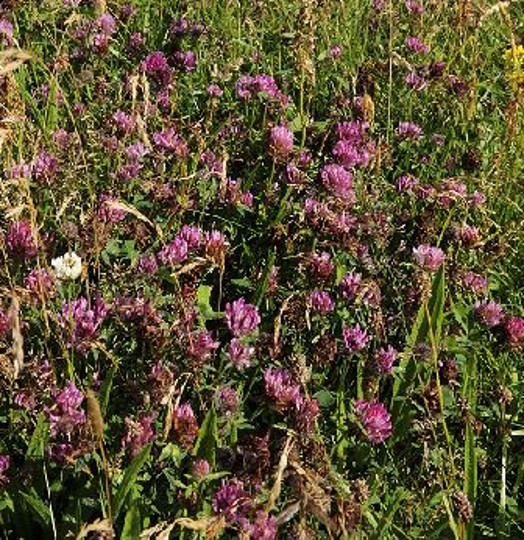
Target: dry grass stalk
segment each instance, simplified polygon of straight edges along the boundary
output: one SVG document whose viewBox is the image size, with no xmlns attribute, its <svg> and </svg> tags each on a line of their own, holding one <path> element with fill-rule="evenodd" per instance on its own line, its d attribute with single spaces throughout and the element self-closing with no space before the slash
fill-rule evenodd
<svg viewBox="0 0 524 540">
<path fill-rule="evenodd" d="M 91 389 L 88 389 L 86 394 L 87 402 L 88 415 L 92 430 L 94 435 L 98 441 L 102 441 L 104 436 L 104 424 L 100 406 L 95 394 Z"/>
<path fill-rule="evenodd" d="M 288 465 L 288 457 L 294 446 L 293 436 L 289 435 L 285 443 L 279 462 L 278 468 L 275 477 L 275 481 L 269 495 L 266 505 L 266 511 L 269 512 L 275 505 L 280 495 L 282 483 L 283 475 Z"/>
<path fill-rule="evenodd" d="M 8 317 L 11 325 L 12 341 L 13 367 L 13 380 L 16 380 L 24 367 L 24 353 L 23 348 L 24 342 L 23 337 L 21 332 L 19 312 L 20 308 L 19 300 L 15 295 L 12 298 L 10 307 L 8 311 Z"/>
<path fill-rule="evenodd" d="M 11 48 L 4 51 L 0 51 L 0 76 L 4 76 L 19 68 L 23 64 L 28 61 L 34 59 L 34 56 L 29 52 L 18 49 Z"/>
<path fill-rule="evenodd" d="M 315 0 L 302 0 L 300 4 L 300 12 L 297 20 L 300 26 L 297 30 L 297 35 L 295 43 L 296 66 L 298 71 L 302 73 L 303 77 L 313 86 L 315 83 L 316 72 L 315 63 L 315 45 L 316 41 L 315 20 Z"/>
</svg>

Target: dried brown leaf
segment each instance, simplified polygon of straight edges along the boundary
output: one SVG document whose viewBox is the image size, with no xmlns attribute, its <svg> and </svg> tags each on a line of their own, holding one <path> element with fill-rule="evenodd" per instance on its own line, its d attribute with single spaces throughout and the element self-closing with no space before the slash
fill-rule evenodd
<svg viewBox="0 0 524 540">
<path fill-rule="evenodd" d="M 107 539 L 107 540 L 115 538 L 114 530 L 109 519 L 102 519 L 104 520 L 97 519 L 91 524 L 83 526 L 83 527 L 77 536 L 77 540 L 80 540 L 87 537 L 90 533 L 99 533 L 103 539 Z"/>
<path fill-rule="evenodd" d="M 14 71 L 24 63 L 30 60 L 34 60 L 34 56 L 30 53 L 19 49 L 15 49 L 11 48 L 4 51 L 0 51 L 0 76 L 3 76 L 13 71 Z"/>
</svg>

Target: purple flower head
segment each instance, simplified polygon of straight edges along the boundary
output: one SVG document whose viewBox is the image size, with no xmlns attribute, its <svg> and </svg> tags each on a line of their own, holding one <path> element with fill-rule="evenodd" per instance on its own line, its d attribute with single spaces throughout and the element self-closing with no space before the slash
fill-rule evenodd
<svg viewBox="0 0 524 540">
<path fill-rule="evenodd" d="M 93 36 L 91 43 L 92 49 L 98 54 L 103 55 L 107 53 L 109 49 L 110 37 L 106 33 L 100 32 Z"/>
<path fill-rule="evenodd" d="M 208 461 L 204 459 L 196 459 L 192 464 L 192 473 L 195 478 L 199 481 L 205 479 L 208 475 L 211 469 L 210 465 Z"/>
<path fill-rule="evenodd" d="M 233 523 L 239 518 L 244 518 L 247 513 L 249 513 L 253 505 L 253 503 L 249 495 L 245 490 L 242 483 L 234 480 L 228 483 L 223 482 L 221 487 L 215 494 L 212 500 L 212 508 L 215 514 L 223 515 L 229 525 Z"/>
<path fill-rule="evenodd" d="M 4 486 L 8 483 L 8 479 L 6 474 L 9 468 L 11 463 L 10 456 L 6 455 L 0 455 L 0 486 Z"/>
<path fill-rule="evenodd" d="M 284 369 L 266 369 L 263 374 L 264 378 L 265 391 L 268 396 L 277 410 L 282 411 L 289 407 L 298 403 L 302 398 L 300 391 L 300 386 L 293 383 L 292 377 L 290 372 Z"/>
<path fill-rule="evenodd" d="M 205 233 L 204 243 L 205 251 L 206 255 L 216 262 L 221 263 L 224 258 L 226 250 L 227 252 L 228 243 L 226 238 L 222 232 L 216 230 L 212 230 Z"/>
<path fill-rule="evenodd" d="M 194 71 L 196 68 L 197 63 L 197 59 L 196 55 L 193 51 L 187 50 L 189 51 L 178 51 L 174 53 L 174 60 L 178 67 L 187 73 Z"/>
<path fill-rule="evenodd" d="M 186 241 L 190 250 L 198 250 L 201 246 L 203 234 L 199 226 L 183 225 L 178 235 L 181 238 Z"/>
<path fill-rule="evenodd" d="M 9 38 L 13 36 L 14 30 L 12 23 L 6 19 L 0 19 L 0 35 L 2 35 Z"/>
<path fill-rule="evenodd" d="M 127 159 L 130 164 L 134 164 L 139 162 L 144 157 L 149 154 L 149 150 L 141 141 L 126 147 L 125 152 Z"/>
<path fill-rule="evenodd" d="M 341 57 L 343 50 L 341 46 L 339 45 L 334 45 L 330 47 L 329 51 L 329 55 L 332 60 L 335 60 Z"/>
<path fill-rule="evenodd" d="M 277 523 L 276 519 L 265 512 L 261 510 L 258 510 L 254 521 L 247 524 L 244 528 L 249 535 L 249 540 L 275 540 L 277 536 Z"/>
<path fill-rule="evenodd" d="M 265 96 L 271 100 L 278 101 L 284 106 L 288 105 L 289 98 L 280 91 L 276 82 L 272 76 L 260 74 L 262 75 L 250 76 L 243 76 L 237 81 L 236 88 L 237 94 L 239 98 L 246 100 L 258 95 L 262 97 Z"/>
<path fill-rule="evenodd" d="M 341 122 L 336 125 L 336 134 L 338 139 L 346 141 L 358 146 L 364 143 L 369 129 L 369 123 L 364 121 L 356 120 L 357 121 Z"/>
<path fill-rule="evenodd" d="M 155 80 L 162 86 L 166 87 L 171 83 L 172 77 L 172 72 L 164 53 L 160 51 L 154 51 L 146 56 L 146 57 L 141 64 L 141 69 Z"/>
<path fill-rule="evenodd" d="M 482 205 L 485 204 L 486 200 L 486 196 L 482 193 L 476 190 L 469 197 L 469 202 L 473 207 L 477 207 Z"/>
<path fill-rule="evenodd" d="M 311 165 L 313 158 L 312 154 L 309 150 L 305 149 L 303 149 L 299 151 L 297 158 L 297 166 L 301 169 L 306 169 Z"/>
<path fill-rule="evenodd" d="M 55 130 L 52 134 L 52 139 L 54 144 L 62 149 L 66 149 L 69 145 L 71 139 L 71 135 L 65 130 L 61 128 Z"/>
<path fill-rule="evenodd" d="M 524 343 L 524 318 L 514 316 L 510 316 L 507 320 L 505 324 L 505 328 L 509 343 L 511 348 L 516 349 L 521 347 Z"/>
<path fill-rule="evenodd" d="M 471 291 L 476 294 L 480 294 L 486 291 L 488 287 L 488 280 L 484 276 L 471 272 L 467 272 L 463 277 L 463 282 L 465 287 Z"/>
<path fill-rule="evenodd" d="M 128 136 L 132 134 L 136 130 L 137 124 L 136 119 L 132 116 L 123 111 L 119 110 L 112 115 L 112 119 L 117 128 L 121 134 Z"/>
<path fill-rule="evenodd" d="M 177 441 L 186 449 L 190 449 L 198 433 L 199 427 L 195 415 L 191 406 L 189 403 L 184 403 L 176 408 L 173 413 L 173 425 Z"/>
<path fill-rule="evenodd" d="M 136 54 L 143 50 L 144 44 L 144 35 L 140 32 L 135 32 L 130 35 L 128 45 L 129 53 Z"/>
<path fill-rule="evenodd" d="M 102 33 L 107 35 L 111 35 L 115 32 L 116 28 L 116 22 L 114 18 L 109 14 L 104 14 L 97 19 L 96 24 Z"/>
<path fill-rule="evenodd" d="M 181 136 L 177 134 L 174 128 L 169 128 L 167 129 L 153 134 L 153 141 L 156 146 L 164 150 L 172 152 L 179 157 L 186 157 L 189 153 L 189 149 L 186 142 L 182 138 Z"/>
<path fill-rule="evenodd" d="M 164 265 L 174 265 L 182 263 L 187 259 L 188 253 L 188 243 L 178 235 L 173 240 L 173 241 L 161 249 L 157 256 L 158 260 Z"/>
<path fill-rule="evenodd" d="M 218 394 L 218 408 L 221 413 L 226 415 L 230 415 L 236 413 L 238 409 L 239 405 L 239 397 L 235 389 L 227 386 L 223 386 L 220 390 Z"/>
<path fill-rule="evenodd" d="M 414 90 L 419 91 L 423 90 L 426 86 L 426 81 L 423 75 L 415 71 L 411 71 L 405 78 L 406 85 L 410 88 Z"/>
<path fill-rule="evenodd" d="M 319 402 L 315 399 L 306 399 L 301 397 L 294 402 L 295 412 L 295 419 L 298 428 L 301 432 L 309 434 L 314 431 L 315 423 L 320 414 Z"/>
<path fill-rule="evenodd" d="M 140 274 L 149 275 L 154 275 L 158 268 L 156 257 L 152 254 L 143 254 L 138 258 L 136 269 Z"/>
<path fill-rule="evenodd" d="M 125 210 L 118 206 L 118 200 L 107 193 L 104 193 L 99 196 L 99 205 L 97 210 L 97 214 L 101 221 L 108 223 L 117 223 L 124 220 L 127 214 Z"/>
<path fill-rule="evenodd" d="M 392 428 L 391 417 L 384 405 L 377 401 L 370 402 L 362 400 L 355 400 L 355 411 L 366 432 L 368 438 L 372 444 L 380 444 L 392 435 Z"/>
<path fill-rule="evenodd" d="M 220 345 L 219 341 L 214 340 L 211 332 L 207 331 L 200 331 L 197 335 L 192 337 L 192 339 L 187 348 L 188 355 L 202 362 L 208 359 L 211 355 Z"/>
<path fill-rule="evenodd" d="M 52 292 L 54 287 L 52 275 L 44 268 L 40 269 L 34 268 L 29 272 L 24 281 L 24 286 L 32 293 L 38 297 L 48 297 Z"/>
<path fill-rule="evenodd" d="M 206 90 L 209 96 L 213 98 L 217 98 L 222 96 L 223 94 L 223 90 L 219 85 L 215 84 L 212 84 L 208 86 Z"/>
<path fill-rule="evenodd" d="M 307 303 L 311 310 L 315 312 L 325 314 L 333 312 L 335 308 L 335 303 L 328 293 L 325 291 L 315 290 L 310 294 L 308 298 Z"/>
<path fill-rule="evenodd" d="M 416 263 L 424 270 L 434 273 L 437 271 L 444 262 L 445 258 L 444 252 L 439 248 L 431 246 L 427 244 L 423 244 L 416 248 L 413 249 L 413 256 Z"/>
<path fill-rule="evenodd" d="M 370 149 L 373 149 L 367 145 L 357 145 L 350 140 L 342 139 L 334 144 L 332 152 L 333 155 L 342 166 L 348 169 L 361 166 L 362 167 L 366 166 L 369 162 L 371 158 L 371 154 Z"/>
<path fill-rule="evenodd" d="M 366 330 L 361 328 L 359 324 L 352 327 L 344 326 L 342 332 L 343 336 L 343 340 L 346 347 L 350 352 L 358 352 L 365 348 L 369 340 L 369 337 Z"/>
<path fill-rule="evenodd" d="M 0 309 L 0 337 L 4 337 L 7 336 L 11 328 L 11 321 L 9 316 L 8 313 Z"/>
<path fill-rule="evenodd" d="M 247 367 L 250 367 L 252 363 L 251 360 L 254 352 L 253 348 L 247 345 L 242 343 L 239 339 L 233 338 L 230 343 L 228 349 L 227 355 L 229 359 L 238 370 L 241 371 Z"/>
<path fill-rule="evenodd" d="M 247 334 L 255 330 L 260 323 L 260 317 L 256 306 L 246 303 L 243 297 L 231 303 L 227 303 L 225 309 L 225 316 L 228 327 L 235 337 L 239 337 Z"/>
<path fill-rule="evenodd" d="M 383 374 L 388 374 L 392 373 L 393 367 L 395 362 L 397 358 L 397 351 L 393 347 L 389 346 L 386 349 L 382 348 L 377 351 L 374 357 L 374 366 L 377 372 Z"/>
<path fill-rule="evenodd" d="M 403 175 L 398 179 L 397 184 L 397 189 L 399 192 L 410 191 L 417 187 L 418 183 L 418 179 L 410 175 Z"/>
<path fill-rule="evenodd" d="M 451 91 L 452 91 L 459 97 L 463 97 L 467 94 L 469 87 L 464 79 L 454 74 L 449 74 L 446 80 L 447 84 Z"/>
<path fill-rule="evenodd" d="M 75 430 L 75 428 L 84 424 L 86 420 L 86 413 L 80 407 L 84 399 L 83 393 L 77 389 L 72 381 L 64 389 L 55 391 L 54 394 L 55 403 L 50 407 L 46 409 L 46 411 L 50 425 L 50 433 L 53 438 L 60 434 L 69 435 Z"/>
<path fill-rule="evenodd" d="M 339 287 L 342 295 L 345 299 L 350 300 L 356 297 L 359 291 L 361 282 L 361 274 L 356 273 L 352 272 L 348 272 L 344 277 L 340 283 Z"/>
<path fill-rule="evenodd" d="M 44 150 L 39 153 L 32 166 L 32 170 L 34 177 L 38 180 L 44 180 L 48 182 L 54 179 L 58 169 L 58 160 L 51 154 Z"/>
<path fill-rule="evenodd" d="M 422 128 L 418 125 L 414 123 L 410 122 L 400 122 L 398 126 L 395 131 L 396 136 L 400 139 L 405 139 L 418 140 L 422 138 L 423 134 Z"/>
<path fill-rule="evenodd" d="M 137 9 L 131 4 L 124 4 L 120 9 L 119 15 L 122 20 L 126 21 L 130 19 L 136 15 L 137 13 Z"/>
<path fill-rule="evenodd" d="M 484 300 L 486 301 L 477 301 L 474 306 L 474 312 L 477 319 L 483 324 L 489 327 L 499 326 L 504 318 L 504 310 L 501 305 L 493 301 Z"/>
<path fill-rule="evenodd" d="M 424 13 L 424 8 L 422 4 L 416 0 L 405 0 L 405 5 L 409 12 L 410 13 L 416 15 L 420 15 Z"/>
<path fill-rule="evenodd" d="M 353 190 L 352 174 L 343 167 L 335 164 L 328 164 L 323 167 L 320 174 L 324 186 L 332 193 L 337 196 L 347 200 L 349 202 L 354 202 L 355 198 Z"/>
<path fill-rule="evenodd" d="M 122 166 L 117 171 L 117 175 L 120 179 L 128 182 L 134 179 L 138 178 L 143 167 L 144 166 L 136 162 L 131 164 Z"/>
<path fill-rule="evenodd" d="M 29 222 L 25 220 L 21 220 L 12 224 L 9 228 L 6 238 L 6 244 L 9 255 L 24 262 L 33 258 L 37 255 L 38 249 L 37 244 L 34 237 L 33 230 Z"/>
<path fill-rule="evenodd" d="M 152 426 L 156 416 L 153 414 L 148 416 L 142 416 L 139 420 L 134 420 L 130 417 L 126 417 L 125 420 L 126 431 L 121 443 L 122 448 L 133 458 L 137 456 L 144 446 L 148 444 L 155 436 L 154 430 Z"/>
<path fill-rule="evenodd" d="M 95 299 L 93 307 L 90 307 L 87 299 L 83 297 L 68 303 L 64 301 L 61 312 L 58 315 L 58 321 L 66 336 L 68 348 L 74 347 L 79 353 L 85 353 L 98 338 L 100 328 L 108 313 L 109 308 L 98 293 Z"/>
<path fill-rule="evenodd" d="M 291 163 L 286 165 L 284 176 L 286 182 L 290 184 L 301 184 L 305 182 L 306 178 L 306 174 L 293 164 Z"/>
<path fill-rule="evenodd" d="M 479 243 L 481 239 L 481 235 L 480 231 L 477 227 L 465 224 L 459 229 L 459 235 L 462 242 L 467 246 L 473 246 Z"/>
<path fill-rule="evenodd" d="M 405 41 L 405 45 L 410 51 L 421 54 L 427 54 L 430 50 L 429 46 L 422 41 L 418 38 L 413 36 L 408 36 Z"/>
<path fill-rule="evenodd" d="M 47 450 L 48 455 L 51 460 L 62 464 L 66 464 L 71 461 L 75 450 L 74 446 L 70 443 L 62 443 L 53 443 L 48 445 Z"/>
<path fill-rule="evenodd" d="M 28 178 L 27 179 L 31 178 L 32 172 L 32 167 L 29 163 L 22 162 L 12 166 L 10 169 L 6 169 L 6 177 L 13 179 Z"/>
<path fill-rule="evenodd" d="M 269 140 L 269 150 L 274 159 L 280 160 L 284 160 L 293 152 L 294 140 L 294 135 L 289 129 L 284 126 L 276 126 L 271 129 Z"/>
<path fill-rule="evenodd" d="M 335 268 L 335 266 L 331 258 L 331 255 L 327 252 L 323 252 L 319 254 L 317 253 L 312 253 L 309 259 L 309 263 L 312 271 L 314 275 L 321 279 L 328 279 L 332 274 Z"/>
</svg>

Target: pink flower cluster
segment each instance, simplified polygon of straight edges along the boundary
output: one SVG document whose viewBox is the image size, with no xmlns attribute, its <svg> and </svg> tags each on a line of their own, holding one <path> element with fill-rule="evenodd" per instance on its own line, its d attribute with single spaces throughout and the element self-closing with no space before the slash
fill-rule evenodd
<svg viewBox="0 0 524 540">
<path fill-rule="evenodd" d="M 366 330 L 361 328 L 359 324 L 354 325 L 356 326 L 350 327 L 344 326 L 342 331 L 342 335 L 344 343 L 347 349 L 351 352 L 358 352 L 365 348 L 369 340 L 369 337 Z"/>
<path fill-rule="evenodd" d="M 367 166 L 375 152 L 375 144 L 368 140 L 367 132 L 369 128 L 369 123 L 357 120 L 356 121 L 339 123 L 336 128 L 338 139 L 334 145 L 332 153 L 336 160 L 344 167 L 348 169 Z"/>
<path fill-rule="evenodd" d="M 283 161 L 293 152 L 294 138 L 293 132 L 284 126 L 276 126 L 271 129 L 269 137 L 269 151 L 273 158 L 278 161 Z"/>
<path fill-rule="evenodd" d="M 444 252 L 439 248 L 431 246 L 427 244 L 423 244 L 413 249 L 413 256 L 415 261 L 422 269 L 432 273 L 436 272 L 444 262 L 445 258 Z"/>
<path fill-rule="evenodd" d="M 155 434 L 152 425 L 155 419 L 155 415 L 153 414 L 148 416 L 143 416 L 139 419 L 135 420 L 129 417 L 125 418 L 126 431 L 121 443 L 123 448 L 128 452 L 131 458 L 134 458 L 142 449 L 146 445 L 154 438 Z"/>
<path fill-rule="evenodd" d="M 392 435 L 392 424 L 390 415 L 384 405 L 377 401 L 355 400 L 355 411 L 366 432 L 369 441 L 374 444 L 380 444 Z"/>
<path fill-rule="evenodd" d="M 188 402 L 178 406 L 173 412 L 173 425 L 176 439 L 183 448 L 190 449 L 198 433 L 199 427 L 195 415 L 191 406 Z"/>
<path fill-rule="evenodd" d="M 8 252 L 11 256 L 25 262 L 35 257 L 38 253 L 38 249 L 33 230 L 29 222 L 25 220 L 21 220 L 12 224 L 9 228 L 6 238 L 6 244 Z"/>
<path fill-rule="evenodd" d="M 355 195 L 353 190 L 352 173 L 341 166 L 336 164 L 327 164 L 322 168 L 320 173 L 323 184 L 328 191 L 348 203 L 355 203 Z"/>
<path fill-rule="evenodd" d="M 268 75 L 261 74 L 253 76 L 244 75 L 237 81 L 236 88 L 237 94 L 239 98 L 246 100 L 258 95 L 265 96 L 272 100 L 280 102 L 282 106 L 286 106 L 289 102 L 289 98 L 281 92 L 274 78 Z"/>
<path fill-rule="evenodd" d="M 98 338 L 100 328 L 109 312 L 109 308 L 100 295 L 97 295 L 92 308 L 86 298 L 82 297 L 71 302 L 64 302 L 61 311 L 58 315 L 58 321 L 66 336 L 68 348 L 74 347 L 79 353 L 86 353 L 93 343 Z"/>
<path fill-rule="evenodd" d="M 316 290 L 311 292 L 307 300 L 307 303 L 311 310 L 318 313 L 325 314 L 333 312 L 335 308 L 335 303 L 327 291 Z"/>
<path fill-rule="evenodd" d="M 244 298 L 240 298 L 232 303 L 227 303 L 225 307 L 225 317 L 228 328 L 235 337 L 239 337 L 248 334 L 256 329 L 260 323 L 260 318 L 257 307 L 246 302 Z"/>
<path fill-rule="evenodd" d="M 79 426 L 83 425 L 86 420 L 86 412 L 80 408 L 84 398 L 83 393 L 77 389 L 74 383 L 70 382 L 64 389 L 55 391 L 54 396 L 55 403 L 50 407 L 46 409 L 47 416 L 50 424 L 50 433 L 53 438 L 59 435 L 69 435 Z"/>
</svg>

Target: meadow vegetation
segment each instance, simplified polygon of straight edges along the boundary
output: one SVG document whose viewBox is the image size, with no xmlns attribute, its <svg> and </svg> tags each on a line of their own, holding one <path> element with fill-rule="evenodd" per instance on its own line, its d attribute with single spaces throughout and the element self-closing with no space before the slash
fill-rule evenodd
<svg viewBox="0 0 524 540">
<path fill-rule="evenodd" d="M 241 538 L 258 540 L 337 538 L 524 538 L 524 280 L 523 185 L 524 9 L 520 2 L 485 0 L 193 0 L 4 0 L 0 5 L 0 527 L 2 538 Z"/>
</svg>

